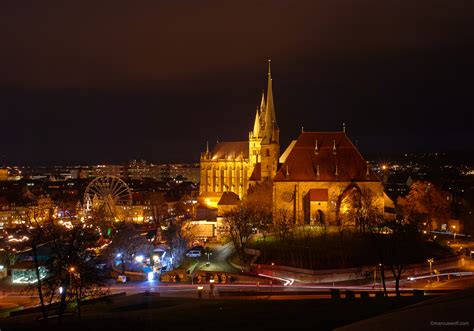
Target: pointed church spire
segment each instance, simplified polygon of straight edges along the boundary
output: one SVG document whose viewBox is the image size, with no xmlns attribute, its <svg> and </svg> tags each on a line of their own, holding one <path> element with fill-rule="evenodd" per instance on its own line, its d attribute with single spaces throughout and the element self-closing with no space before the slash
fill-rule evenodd
<svg viewBox="0 0 474 331">
<path fill-rule="evenodd" d="M 278 137 L 276 137 L 278 130 L 276 119 L 274 106 L 272 86 L 271 69 L 271 60 L 268 60 L 268 79 L 267 96 L 265 110 L 265 125 L 263 137 L 263 143 L 269 143 L 278 139 Z"/>
<path fill-rule="evenodd" d="M 253 137 L 259 137 L 260 135 L 260 120 L 259 111 L 257 107 L 256 113 L 254 125 L 253 132 Z"/>
<path fill-rule="evenodd" d="M 262 89 L 262 94 L 260 106 L 260 113 L 264 113 L 265 109 L 265 94 L 263 90 Z"/>
<path fill-rule="evenodd" d="M 209 143 L 207 140 L 206 145 L 206 154 L 209 154 Z"/>
<path fill-rule="evenodd" d="M 268 63 L 269 67 L 268 68 L 268 78 L 267 97 L 266 110 L 268 110 L 271 115 L 271 120 L 274 127 L 274 128 L 278 128 L 277 126 L 273 97 L 272 85 L 271 68 L 271 61 L 269 58 Z"/>
</svg>

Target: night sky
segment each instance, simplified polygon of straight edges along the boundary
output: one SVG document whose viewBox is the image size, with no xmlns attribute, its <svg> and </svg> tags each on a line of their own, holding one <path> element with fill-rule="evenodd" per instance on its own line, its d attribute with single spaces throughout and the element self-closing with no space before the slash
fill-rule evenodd
<svg viewBox="0 0 474 331">
<path fill-rule="evenodd" d="M 267 59 L 271 57 L 276 113 L 281 133 L 282 149 L 299 134 L 302 125 L 308 131 L 340 130 L 345 121 L 348 134 L 364 154 L 375 155 L 396 152 L 431 151 L 472 149 L 474 97 L 474 4 L 471 0 L 441 1 L 319 0 L 277 1 L 240 0 L 236 1 L 209 0 L 137 1 L 122 0 L 104 1 L 71 1 L 5 0 L 0 3 L 0 126 L 1 164 L 59 164 L 121 162 L 133 158 L 144 158 L 151 162 L 197 161 L 208 139 L 212 147 L 216 140 L 247 140 L 262 89 L 266 88 Z"/>
</svg>

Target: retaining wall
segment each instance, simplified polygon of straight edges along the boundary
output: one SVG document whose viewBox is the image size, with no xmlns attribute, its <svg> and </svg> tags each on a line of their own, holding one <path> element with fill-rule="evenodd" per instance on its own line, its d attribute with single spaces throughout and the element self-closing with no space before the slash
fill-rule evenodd
<svg viewBox="0 0 474 331">
<path fill-rule="evenodd" d="M 375 266 L 366 266 L 354 268 L 323 270 L 314 270 L 294 268 L 289 266 L 257 264 L 251 264 L 250 268 L 250 272 L 257 274 L 264 274 L 270 276 L 293 279 L 296 281 L 304 283 L 325 283 L 365 279 L 369 279 L 373 278 Z M 464 258 L 460 255 L 445 259 L 434 261 L 432 268 L 434 270 L 444 270 L 462 267 L 464 264 Z M 429 272 L 430 268 L 428 263 L 415 264 L 407 265 L 402 273 L 402 277 L 416 276 L 425 273 Z M 385 267 L 385 273 L 386 279 L 390 279 L 394 277 L 389 267 Z M 377 274 L 380 272 L 377 269 Z"/>
</svg>

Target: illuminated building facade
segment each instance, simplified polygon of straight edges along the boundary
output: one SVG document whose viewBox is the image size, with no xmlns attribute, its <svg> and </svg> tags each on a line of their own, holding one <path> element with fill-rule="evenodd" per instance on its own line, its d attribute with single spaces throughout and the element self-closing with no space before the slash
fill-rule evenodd
<svg viewBox="0 0 474 331">
<path fill-rule="evenodd" d="M 385 195 L 381 181 L 344 132 L 302 132 L 297 140 L 292 142 L 279 160 L 282 164 L 273 181 L 273 209 L 274 219 L 285 217 L 291 219 L 300 224 L 336 225 L 342 222 L 348 225 L 354 225 L 353 208 L 364 208 L 381 217 L 384 213 L 384 207 L 393 207 L 391 200 Z M 357 202 L 360 206 L 354 206 Z"/>
<path fill-rule="evenodd" d="M 200 198 L 206 205 L 217 208 L 218 203 L 224 192 L 234 192 L 241 199 L 246 195 L 248 187 L 253 183 L 270 180 L 276 175 L 280 150 L 279 139 L 279 131 L 276 119 L 273 97 L 271 71 L 269 64 L 267 95 L 263 94 L 260 106 L 256 112 L 253 130 L 249 132 L 249 139 L 245 141 L 218 142 L 211 151 L 208 145 L 205 152 L 201 154 L 200 165 Z"/>
</svg>

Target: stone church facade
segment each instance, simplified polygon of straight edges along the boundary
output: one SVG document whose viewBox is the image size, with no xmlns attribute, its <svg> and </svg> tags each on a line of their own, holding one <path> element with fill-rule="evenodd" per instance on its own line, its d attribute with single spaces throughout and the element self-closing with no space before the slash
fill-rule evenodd
<svg viewBox="0 0 474 331">
<path fill-rule="evenodd" d="M 250 186 L 256 183 L 268 181 L 272 182 L 273 220 L 277 221 L 283 217 L 300 224 L 318 224 L 333 225 L 350 212 L 350 200 L 354 195 L 370 193 L 374 211 L 383 216 L 385 206 L 392 203 L 383 190 L 383 184 L 347 136 L 344 130 L 340 132 L 302 132 L 297 140 L 292 141 L 280 157 L 280 141 L 274 106 L 272 80 L 269 61 L 267 94 L 262 96 L 260 105 L 257 109 L 253 128 L 249 133 L 248 140 L 242 141 L 219 142 L 211 149 L 207 146 L 206 151 L 200 154 L 200 191 L 199 202 L 203 205 L 217 210 L 223 195 L 235 194 L 235 200 L 241 200 L 245 197 Z"/>
<path fill-rule="evenodd" d="M 291 219 L 300 224 L 316 224 L 335 225 L 342 221 L 353 222 L 348 220 L 355 201 L 361 200 L 361 194 L 367 200 L 362 208 L 370 207 L 370 212 L 382 217 L 385 204 L 389 199 L 384 193 L 382 183 L 372 169 L 349 139 L 344 131 L 340 132 L 302 132 L 296 141 L 292 142 L 280 160 L 282 164 L 273 181 L 273 211 L 274 219 L 283 218 Z"/>
</svg>

